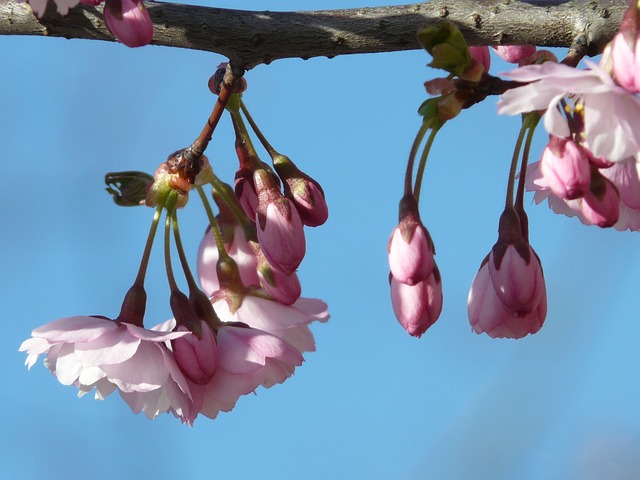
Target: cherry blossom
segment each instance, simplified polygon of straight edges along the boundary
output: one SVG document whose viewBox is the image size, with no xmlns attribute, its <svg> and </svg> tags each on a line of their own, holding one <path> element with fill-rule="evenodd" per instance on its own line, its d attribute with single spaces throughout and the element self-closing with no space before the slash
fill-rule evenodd
<svg viewBox="0 0 640 480">
<path fill-rule="evenodd" d="M 622 231 L 627 230 L 640 231 L 640 206 L 638 202 L 638 191 L 636 187 L 640 182 L 638 175 L 638 164 L 634 156 L 607 168 L 599 169 L 600 175 L 610 180 L 617 190 L 619 200 L 617 204 L 618 210 L 617 220 L 611 225 L 617 230 Z M 528 166 L 526 186 L 527 190 L 535 192 L 534 201 L 539 204 L 546 200 L 553 213 L 561 214 L 571 217 L 577 217 L 584 225 L 594 225 L 594 217 L 586 217 L 584 211 L 585 207 L 583 198 L 571 200 L 566 200 L 554 195 L 540 170 L 540 162 L 536 162 Z M 609 202 L 609 208 L 613 208 Z"/>
<path fill-rule="evenodd" d="M 593 63 L 587 61 L 588 68 L 583 70 L 552 62 L 548 62 L 538 65 L 527 65 L 503 74 L 519 82 L 531 82 L 526 85 L 509 90 L 503 94 L 498 102 L 499 113 L 512 115 L 535 111 L 546 111 L 544 125 L 549 134 L 563 138 L 570 137 L 571 131 L 559 107 L 561 100 L 567 99 L 583 112 L 584 120 L 584 140 L 588 149 L 597 157 L 603 157 L 613 162 L 618 162 L 636 154 L 640 149 L 640 99 L 615 83 L 608 73 Z"/>
<path fill-rule="evenodd" d="M 77 387 L 81 396 L 95 389 L 95 399 L 103 399 L 117 389 L 135 413 L 142 411 L 150 418 L 171 410 L 182 414 L 189 404 L 191 395 L 187 381 L 176 363 L 172 354 L 166 347 L 165 342 L 189 335 L 189 332 L 160 332 L 139 327 L 128 323 L 109 320 L 101 317 L 78 316 L 60 319 L 33 330 L 31 338 L 23 342 L 19 350 L 28 352 L 26 364 L 30 369 L 41 354 L 47 354 L 43 364 L 59 379 L 60 383 Z"/>
</svg>

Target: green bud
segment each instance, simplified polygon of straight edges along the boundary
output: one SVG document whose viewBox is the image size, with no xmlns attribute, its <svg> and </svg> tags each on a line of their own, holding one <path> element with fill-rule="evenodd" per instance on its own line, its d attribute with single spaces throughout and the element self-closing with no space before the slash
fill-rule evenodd
<svg viewBox="0 0 640 480">
<path fill-rule="evenodd" d="M 444 69 L 454 75 L 461 75 L 471 63 L 471 57 L 469 53 L 467 44 L 461 32 L 456 25 L 451 22 L 442 22 L 437 25 L 427 27 L 416 34 L 421 45 L 433 56 L 433 61 L 428 65 L 434 68 Z"/>
<path fill-rule="evenodd" d="M 135 171 L 127 171 L 123 172 L 110 172 L 105 175 L 105 183 L 108 185 L 106 191 L 112 195 L 115 203 L 120 206 L 135 206 L 144 205 L 147 191 L 153 182 L 153 177 L 145 172 Z"/>
</svg>

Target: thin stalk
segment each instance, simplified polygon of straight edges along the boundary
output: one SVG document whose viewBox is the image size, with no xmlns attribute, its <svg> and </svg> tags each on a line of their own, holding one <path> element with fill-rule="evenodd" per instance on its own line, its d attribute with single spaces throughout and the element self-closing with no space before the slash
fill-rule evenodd
<svg viewBox="0 0 640 480">
<path fill-rule="evenodd" d="M 404 195 L 408 195 L 412 194 L 412 180 L 413 168 L 416 154 L 419 147 L 430 124 L 426 119 L 423 119 L 423 122 L 415 138 L 411 148 L 407 165 L 405 174 L 404 189 Z"/>
<path fill-rule="evenodd" d="M 422 153 L 418 167 L 417 171 L 416 176 L 415 184 L 413 193 L 416 200 L 418 203 L 420 196 L 421 188 L 424 172 L 426 165 L 428 156 L 434 140 L 439 128 L 433 128 L 428 138 Z"/>
<path fill-rule="evenodd" d="M 243 229 L 253 224 L 252 222 L 242 208 L 236 197 L 232 195 L 228 195 L 227 185 L 214 174 L 210 183 L 216 192 L 224 202 Z"/>
<path fill-rule="evenodd" d="M 509 208 L 513 207 L 513 194 L 515 178 L 519 158 L 523 140 L 524 140 L 524 136 L 527 130 L 526 119 L 523 117 L 521 128 L 514 148 L 514 152 L 512 157 L 508 180 L 507 193 L 506 195 L 505 208 Z"/>
<path fill-rule="evenodd" d="M 177 213 L 175 209 L 171 217 L 172 221 L 173 232 L 175 241 L 176 247 L 182 268 L 190 291 L 199 289 L 188 263 L 184 249 L 181 239 L 178 223 Z"/>
<path fill-rule="evenodd" d="M 250 114 L 245 104 L 240 97 L 240 106 L 241 110 L 245 116 L 251 127 L 254 132 L 262 144 L 265 149 L 272 158 L 279 154 L 271 145 L 258 127 L 252 116 Z"/>
<path fill-rule="evenodd" d="M 528 124 L 528 130 L 523 152 L 517 189 L 515 204 L 516 210 L 524 210 L 524 193 L 529 155 L 534 134 L 541 116 L 534 112 L 527 115 L 526 123 Z"/>
<path fill-rule="evenodd" d="M 164 206 L 164 200 L 161 200 L 157 206 L 146 242 L 138 272 L 134 284 L 135 285 L 143 286 L 147 270 L 153 243 Z"/>
<path fill-rule="evenodd" d="M 220 259 L 230 259 L 225 247 L 221 231 L 212 209 L 205 192 L 202 187 L 196 185 L 195 187 L 202 201 L 214 236 Z"/>
<path fill-rule="evenodd" d="M 170 248 L 170 232 L 171 218 L 175 211 L 175 204 L 177 199 L 177 195 L 175 192 L 171 192 L 167 201 L 167 210 L 164 235 L 164 246 L 165 266 L 169 285 L 171 292 L 179 291 L 172 268 Z"/>
<path fill-rule="evenodd" d="M 258 168 L 262 167 L 261 166 L 257 153 L 249 135 L 248 129 L 246 127 L 238 110 L 237 111 L 229 110 L 236 134 L 240 138 L 248 153 L 254 165 Z"/>
</svg>

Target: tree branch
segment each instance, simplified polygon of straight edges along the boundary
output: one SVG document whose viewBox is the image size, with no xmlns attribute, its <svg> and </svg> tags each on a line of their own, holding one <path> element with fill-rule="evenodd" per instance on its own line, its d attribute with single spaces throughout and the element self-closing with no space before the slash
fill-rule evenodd
<svg viewBox="0 0 640 480">
<path fill-rule="evenodd" d="M 627 4 L 626 0 L 563 1 L 557 0 L 529 2 L 510 0 L 433 0 L 429 2 L 410 5 L 322 11 L 294 12 L 244 11 L 166 3 L 146 3 L 155 28 L 152 44 L 216 52 L 227 57 L 238 67 L 249 68 L 283 58 L 333 57 L 339 55 L 420 49 L 415 35 L 419 28 L 447 19 L 456 23 L 471 45 L 526 44 L 550 47 L 566 47 L 579 45 L 588 55 L 598 54 L 616 32 Z M 42 19 L 37 19 L 28 5 L 0 0 L 0 35 L 34 35 L 114 41 L 101 17 L 101 9 L 80 5 L 72 9 L 66 17 L 57 14 L 51 1 Z"/>
</svg>

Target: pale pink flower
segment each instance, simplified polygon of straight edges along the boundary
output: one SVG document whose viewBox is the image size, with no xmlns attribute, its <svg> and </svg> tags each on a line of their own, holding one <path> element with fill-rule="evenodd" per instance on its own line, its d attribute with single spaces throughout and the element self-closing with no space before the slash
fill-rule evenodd
<svg viewBox="0 0 640 480">
<path fill-rule="evenodd" d="M 606 71 L 591 62 L 587 61 L 588 69 L 580 70 L 561 64 L 548 62 L 538 65 L 527 65 L 506 73 L 506 76 L 520 82 L 531 82 L 526 85 L 509 90 L 503 94 L 498 102 L 499 113 L 512 115 L 534 111 L 546 111 L 544 122 L 546 130 L 552 135 L 564 138 L 570 136 L 571 132 L 568 125 L 559 108 L 559 103 L 565 97 L 574 103 L 581 102 L 584 109 L 584 140 L 595 157 L 603 157 L 613 162 L 621 161 L 628 157 L 636 154 L 640 148 L 640 99 L 615 83 Z"/>
<path fill-rule="evenodd" d="M 136 0 L 105 0 L 104 18 L 109 29 L 118 40 L 129 47 L 138 47 L 146 45 L 151 42 L 153 35 L 153 25 L 148 12 L 142 1 Z"/>
<path fill-rule="evenodd" d="M 547 309 L 547 298 L 545 289 L 538 303 L 533 309 L 527 312 L 517 312 L 512 309 L 507 308 L 496 292 L 489 270 L 489 262 L 485 262 L 478 271 L 472 283 L 468 298 L 468 316 L 473 331 L 479 334 L 486 333 L 493 338 L 522 338 L 529 334 L 533 334 L 539 331 L 545 320 Z"/>
<path fill-rule="evenodd" d="M 232 409 L 240 396 L 254 392 L 261 385 L 267 388 L 283 382 L 293 374 L 296 367 L 301 365 L 304 359 L 299 351 L 285 341 L 276 336 L 253 328 L 229 325 L 223 325 L 216 333 L 218 348 L 218 368 L 210 383 L 199 386 L 190 385 L 193 391 L 194 401 L 191 406 L 188 416 L 181 418 L 191 425 L 199 412 L 210 418 L 215 418 L 219 411 L 228 411 Z"/>
<path fill-rule="evenodd" d="M 438 268 L 434 266 L 432 273 L 424 280 L 414 285 L 410 285 L 399 282 L 395 277 L 390 276 L 391 299 L 394 313 L 399 323 L 410 335 L 420 338 L 426 331 L 438 318 L 442 309 L 443 299 L 441 278 Z"/>
<path fill-rule="evenodd" d="M 232 241 L 226 244 L 227 252 L 231 258 L 235 261 L 239 271 L 242 283 L 246 286 L 256 286 L 260 285 L 260 280 L 257 273 L 258 259 L 246 237 L 244 232 L 240 226 L 236 226 L 233 231 L 233 236 Z M 200 244 L 197 259 L 197 272 L 202 290 L 208 295 L 220 289 L 220 284 L 216 268 L 219 258 L 219 254 L 213 234 L 209 229 L 205 234 Z"/>
<path fill-rule="evenodd" d="M 283 382 L 293 374 L 296 367 L 301 365 L 304 360 L 300 350 L 280 337 L 239 322 L 224 322 L 217 329 L 215 334 L 217 347 L 215 372 L 208 382 L 197 383 L 187 380 L 191 394 L 191 401 L 179 411 L 174 409 L 173 413 L 191 426 L 198 415 L 202 414 L 210 418 L 215 418 L 220 411 L 231 411 L 240 397 L 253 392 L 260 386 L 267 388 Z M 159 326 L 161 330 L 171 329 L 176 325 L 173 319 Z"/>
<path fill-rule="evenodd" d="M 547 183 L 554 194 L 562 198 L 571 199 L 582 197 L 589 188 L 591 177 L 589 160 L 584 150 L 571 139 L 561 139 L 557 137 L 550 136 L 549 144 L 544 149 L 540 163 L 541 172 L 544 176 Z"/>
<path fill-rule="evenodd" d="M 608 168 L 603 168 L 599 170 L 602 175 L 610 180 L 617 188 L 620 195 L 620 200 L 628 207 L 632 209 L 640 209 L 640 164 L 635 157 L 629 157 L 623 161 L 615 164 Z"/>
<path fill-rule="evenodd" d="M 27 2 L 31 7 L 36 15 L 40 18 L 44 15 L 48 1 L 49 0 L 17 0 L 20 2 Z M 67 15 L 70 9 L 77 5 L 79 2 L 79 0 L 54 0 L 55 5 L 56 3 L 57 10 L 60 15 Z"/>
<path fill-rule="evenodd" d="M 300 353 L 315 351 L 315 341 L 308 325 L 315 321 L 326 322 L 329 318 L 326 304 L 319 299 L 299 298 L 293 305 L 284 305 L 276 301 L 249 294 L 243 296 L 241 306 L 233 312 L 223 293 L 222 295 L 215 295 L 212 299 L 215 312 L 223 322 L 239 322 L 249 326 L 272 334 L 284 340 L 295 347 Z"/>
<path fill-rule="evenodd" d="M 507 62 L 517 64 L 525 60 L 536 52 L 536 47 L 531 45 L 517 46 L 519 45 L 501 45 L 492 47 L 497 54 L 504 60 Z"/>
<path fill-rule="evenodd" d="M 164 343 L 190 334 L 186 332 L 160 332 L 143 328 L 127 323 L 89 316 L 78 316 L 57 320 L 34 330 L 31 338 L 22 343 L 20 350 L 28 353 L 26 364 L 31 369 L 40 354 L 46 354 L 45 365 L 58 379 L 62 384 L 77 386 L 80 397 L 95 388 L 95 399 L 102 399 L 117 389 L 135 413 L 142 411 L 150 418 L 169 410 L 181 412 L 188 406 L 190 395 L 188 383 Z"/>
<path fill-rule="evenodd" d="M 618 207 L 619 211 L 618 221 L 612 227 L 620 231 L 628 230 L 635 231 L 640 231 L 640 209 L 636 205 L 636 190 L 633 186 L 637 180 L 632 180 L 634 174 L 630 173 L 636 168 L 636 161 L 633 157 L 608 168 L 599 169 L 601 175 L 611 179 L 614 185 L 620 190 Z M 565 200 L 554 195 L 540 172 L 539 161 L 528 166 L 527 172 L 526 187 L 528 191 L 535 191 L 534 200 L 538 205 L 547 199 L 549 207 L 554 213 L 578 218 L 584 225 L 594 225 L 593 221 L 586 218 L 583 212 L 584 199 L 580 198 L 573 200 Z"/>
</svg>

